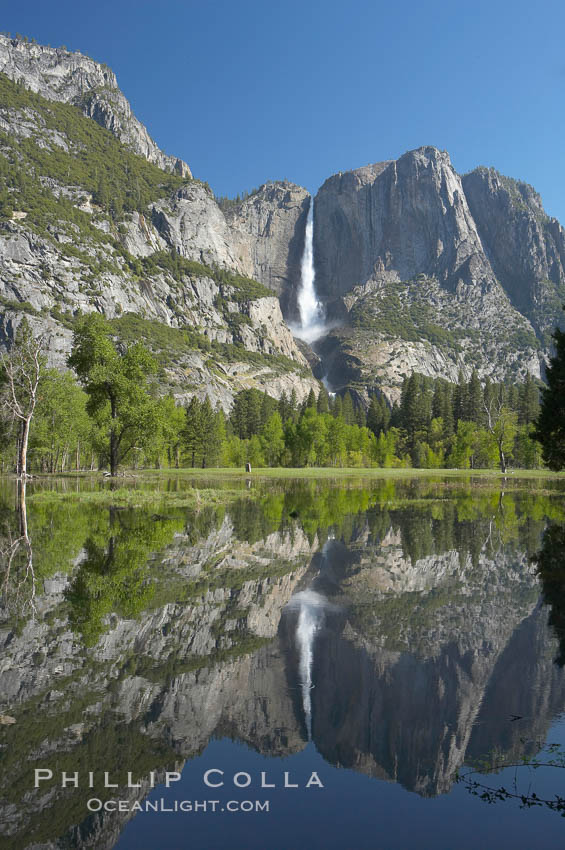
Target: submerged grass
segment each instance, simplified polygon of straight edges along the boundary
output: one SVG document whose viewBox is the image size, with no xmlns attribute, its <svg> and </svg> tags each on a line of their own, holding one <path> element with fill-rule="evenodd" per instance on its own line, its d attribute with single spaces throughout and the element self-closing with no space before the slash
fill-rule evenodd
<svg viewBox="0 0 565 850">
<path fill-rule="evenodd" d="M 30 494 L 27 498 L 28 502 L 39 504 L 68 502 L 98 505 L 102 507 L 113 506 L 128 508 L 145 507 L 165 504 L 172 507 L 185 507 L 193 509 L 203 507 L 227 504 L 236 499 L 240 499 L 246 495 L 246 491 L 231 489 L 197 488 L 180 491 L 144 490 L 122 487 L 114 490 L 82 491 L 72 491 L 63 492 L 55 490 L 43 490 Z"/>
<path fill-rule="evenodd" d="M 225 505 L 242 498 L 257 498 L 269 491 L 269 483 L 299 481 L 326 482 L 329 487 L 339 487 L 341 481 L 346 488 L 368 485 L 370 482 L 389 481 L 407 482 L 416 481 L 437 483 L 447 490 L 466 485 L 478 490 L 492 488 L 515 491 L 523 489 L 554 495 L 562 491 L 561 481 L 565 481 L 565 473 L 553 473 L 547 470 L 514 470 L 505 474 L 495 470 L 475 470 L 352 468 L 262 468 L 249 473 L 235 468 L 213 468 L 209 469 L 178 469 L 140 470 L 113 480 L 102 478 L 99 473 L 70 473 L 66 475 L 48 475 L 34 476 L 28 488 L 27 501 L 36 504 L 53 504 L 76 503 L 104 507 L 113 506 L 127 508 L 173 507 L 193 509 Z"/>
<path fill-rule="evenodd" d="M 500 479 L 533 478 L 560 479 L 565 480 L 565 471 L 558 473 L 543 469 L 513 469 L 504 473 L 495 469 L 442 469 L 362 467 L 310 467 L 292 468 L 280 467 L 258 468 L 249 473 L 239 468 L 222 468 L 196 469 L 188 468 L 178 469 L 144 470 L 142 475 L 148 479 L 152 476 L 159 477 L 183 477 L 200 478 L 205 477 L 266 478 L 339 478 L 344 477 L 385 478 L 414 478 L 431 477 L 467 479 L 473 477 Z"/>
</svg>

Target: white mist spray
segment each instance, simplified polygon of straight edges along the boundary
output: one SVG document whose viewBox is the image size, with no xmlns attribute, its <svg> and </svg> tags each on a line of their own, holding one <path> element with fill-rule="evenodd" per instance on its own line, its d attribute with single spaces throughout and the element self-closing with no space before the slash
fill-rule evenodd
<svg viewBox="0 0 565 850">
<path fill-rule="evenodd" d="M 323 620 L 323 611 L 326 601 L 322 596 L 311 590 L 296 593 L 289 604 L 298 608 L 298 617 L 296 631 L 296 641 L 299 654 L 299 677 L 302 695 L 302 700 L 308 739 L 311 740 L 312 726 L 312 712 L 311 691 L 313 686 L 312 681 L 312 673 L 314 654 L 314 642 L 316 634 Z"/>
</svg>

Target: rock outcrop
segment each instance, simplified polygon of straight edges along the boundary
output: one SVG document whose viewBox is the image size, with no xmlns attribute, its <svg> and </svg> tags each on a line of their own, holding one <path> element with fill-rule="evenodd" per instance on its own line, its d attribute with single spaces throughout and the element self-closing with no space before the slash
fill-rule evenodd
<svg viewBox="0 0 565 850">
<path fill-rule="evenodd" d="M 459 285 L 473 285 L 486 290 L 494 284 L 494 277 L 484 251 L 465 197 L 460 178 L 452 167 L 448 154 L 433 148 L 422 148 L 406 154 L 396 161 L 380 163 L 329 178 L 316 195 L 314 246 L 318 292 L 326 297 L 343 295 L 370 281 L 381 282 L 409 280 L 419 274 L 437 278 L 446 288 L 455 291 Z"/>
<path fill-rule="evenodd" d="M 0 129 L 11 168 L 20 156 L 22 172 L 35 178 L 34 197 L 49 192 L 59 203 L 56 211 L 47 199 L 50 220 L 34 218 L 30 203 L 18 206 L 17 180 L 9 182 L 0 205 L 0 294 L 3 310 L 0 340 L 8 341 L 21 314 L 31 305 L 36 325 L 47 332 L 50 363 L 62 366 L 69 348 L 71 316 L 94 309 L 113 317 L 130 313 L 174 327 L 196 329 L 210 344 L 237 346 L 248 355 L 207 357 L 196 345 L 170 377 L 179 398 L 208 390 L 227 409 L 239 388 L 256 385 L 278 396 L 295 386 L 299 400 L 318 385 L 309 372 L 308 362 L 333 390 L 354 387 L 360 400 L 376 389 L 396 401 L 404 378 L 413 372 L 454 381 L 461 372 L 467 380 L 475 368 L 481 378 L 523 380 L 528 372 L 539 379 L 551 352 L 553 327 L 562 322 L 561 306 L 565 298 L 565 230 L 545 214 L 538 194 L 530 187 L 482 167 L 462 177 L 454 170 L 447 152 L 425 146 L 400 157 L 330 177 L 317 192 L 314 205 L 314 253 L 317 291 L 325 305 L 329 333 L 306 355 L 294 342 L 285 321 L 296 322 L 301 260 L 311 198 L 305 189 L 287 181 L 266 183 L 239 203 L 218 204 L 208 186 L 192 179 L 184 162 L 164 154 L 134 115 L 110 68 L 81 54 L 0 36 L 0 72 L 18 84 L 0 111 Z M 51 102 L 71 104 L 113 134 L 124 146 L 170 174 L 168 188 L 157 178 L 124 207 L 101 202 L 104 191 L 80 168 L 75 183 L 48 158 L 51 152 L 75 162 L 83 142 L 69 131 L 70 122 L 56 120 L 53 110 L 42 110 L 29 91 Z M 207 268 L 182 276 L 150 263 L 164 252 Z M 259 281 L 266 289 L 248 291 L 248 299 L 221 285 L 219 271 Z M 267 364 L 251 362 L 248 353 L 287 359 Z M 69 202 L 83 217 L 65 209 Z M 34 143 L 42 154 L 29 154 Z"/>
<path fill-rule="evenodd" d="M 279 296 L 284 317 L 295 321 L 298 316 L 296 299 L 300 283 L 300 268 L 303 251 L 306 222 L 311 199 L 306 189 L 285 181 L 266 183 L 242 202 L 226 211 L 226 219 L 232 231 L 239 258 L 248 274 L 270 288 Z"/>
<path fill-rule="evenodd" d="M 481 167 L 463 176 L 462 182 L 468 203 L 495 275 L 508 295 L 513 305 L 530 320 L 541 339 L 546 345 L 557 321 L 561 324 L 561 308 L 565 295 L 565 231 L 558 221 L 545 213 L 539 194 L 530 185 L 503 176 L 494 170 Z"/>
<path fill-rule="evenodd" d="M 317 350 L 324 360 L 324 348 L 330 355 L 325 376 L 335 389 L 353 383 L 378 387 L 391 398 L 397 398 L 402 378 L 413 371 L 454 380 L 460 369 L 467 377 L 475 367 L 479 375 L 502 381 L 511 374 L 522 380 L 528 371 L 538 378 L 549 348 L 547 331 L 560 319 L 556 307 L 563 281 L 564 236 L 559 224 L 544 215 L 539 197 L 532 191 L 483 169 L 462 178 L 456 173 L 446 152 L 428 146 L 407 153 L 397 160 L 380 163 L 328 178 L 315 198 L 314 244 L 317 288 L 326 305 L 327 315 L 341 326 Z"/>
<path fill-rule="evenodd" d="M 130 105 L 118 86 L 115 74 L 109 68 L 78 52 L 70 52 L 65 47 L 51 48 L 0 34 L 0 72 L 5 74 L 15 82 L 23 82 L 26 88 L 38 93 L 47 99 L 75 104 L 88 116 L 107 129 L 132 150 L 165 170 L 187 177 L 191 175 L 188 165 L 180 159 L 163 153 L 133 113 Z"/>
<path fill-rule="evenodd" d="M 161 359 L 166 373 L 165 390 L 173 392 L 179 401 L 206 394 L 229 411 L 235 392 L 252 386 L 278 397 L 295 389 L 299 401 L 319 386 L 284 321 L 275 292 L 250 278 L 255 269 L 251 233 L 243 250 L 243 232 L 232 230 L 207 185 L 181 176 L 166 179 L 157 168 L 139 165 L 120 143 L 112 148 L 113 166 L 106 178 L 111 182 L 117 170 L 141 169 L 136 184 L 145 195 L 122 207 L 129 190 L 127 181 L 116 189 L 122 200 L 116 207 L 99 189 L 89 169 L 74 166 L 87 145 L 87 152 L 102 170 L 107 135 L 97 128 L 93 133 L 90 118 L 51 109 L 52 99 L 74 102 L 84 90 L 97 92 L 100 80 L 116 85 L 112 73 L 85 57 L 0 38 L 0 61 L 16 80 L 22 79 L 27 87 L 15 85 L 2 76 L 6 99 L 0 107 L 0 155 L 5 156 L 17 182 L 21 171 L 25 188 L 4 190 L 11 208 L 0 210 L 0 343 L 8 347 L 23 314 L 27 314 L 36 331 L 42 334 L 50 366 L 64 368 L 71 344 L 73 321 L 79 314 L 96 310 L 112 320 L 146 322 L 138 332 Z M 141 152 L 151 161 L 166 168 L 166 164 L 147 148 Z M 262 277 L 269 279 L 268 250 L 263 250 Z M 140 126 L 131 115 L 125 123 L 134 136 Z M 66 166 L 54 176 L 60 157 L 65 158 Z M 172 329 L 169 338 L 158 325 Z M 140 152 L 141 148 L 130 140 L 129 147 Z M 285 263 L 276 251 L 275 263 Z M 115 97 L 124 98 L 116 87 Z"/>
</svg>

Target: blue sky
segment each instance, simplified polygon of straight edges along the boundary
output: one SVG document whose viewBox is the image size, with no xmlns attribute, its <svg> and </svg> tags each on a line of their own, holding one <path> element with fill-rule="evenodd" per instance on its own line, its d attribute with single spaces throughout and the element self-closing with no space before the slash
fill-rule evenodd
<svg viewBox="0 0 565 850">
<path fill-rule="evenodd" d="M 19 8 L 4 3 L 1 29 L 35 38 L 40 42 L 77 49 L 111 66 L 134 110 L 163 149 L 186 160 L 197 177 L 208 181 L 217 193 L 232 195 L 271 179 L 287 178 L 314 191 L 330 174 L 400 155 L 408 150 L 428 143 L 449 151 L 457 171 L 464 172 L 482 163 L 530 183 L 540 191 L 547 211 L 565 223 L 565 49 L 565 3 L 561 0 L 521 0 L 397 2 L 374 0 L 162 0 L 158 3 L 144 0 L 99 0 L 91 4 L 29 0 Z"/>
</svg>

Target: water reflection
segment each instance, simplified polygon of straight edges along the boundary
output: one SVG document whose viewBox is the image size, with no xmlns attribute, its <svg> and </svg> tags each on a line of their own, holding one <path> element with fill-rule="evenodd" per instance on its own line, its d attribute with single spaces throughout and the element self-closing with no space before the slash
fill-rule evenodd
<svg viewBox="0 0 565 850">
<path fill-rule="evenodd" d="M 295 637 L 298 654 L 298 675 L 302 696 L 302 705 L 304 714 L 308 742 L 312 737 L 312 702 L 311 691 L 313 687 L 313 680 L 312 676 L 314 657 L 314 645 L 316 637 L 324 618 L 324 610 L 327 605 L 327 600 L 313 589 L 297 592 L 287 605 L 289 611 L 295 611 L 297 618 L 295 630 Z"/>
<path fill-rule="evenodd" d="M 555 660 L 562 668 L 565 664 L 565 525 L 559 524 L 552 524 L 544 531 L 542 545 L 533 560 L 537 564 L 543 589 L 543 598 L 545 603 L 551 606 L 549 621 L 559 641 L 559 651 Z"/>
<path fill-rule="evenodd" d="M 426 797 L 450 791 L 458 768 L 495 750 L 515 759 L 533 754 L 565 702 L 565 674 L 553 662 L 555 640 L 540 599 L 540 581 L 532 557 L 536 552 L 545 600 L 552 605 L 552 626 L 560 627 L 563 530 L 546 522 L 564 519 L 562 500 L 521 489 L 509 492 L 423 480 L 337 487 L 310 482 L 259 487 L 255 498 L 195 512 L 177 508 L 119 509 L 27 498 L 23 536 L 21 502 L 4 505 L 5 541 L 27 538 L 35 577 L 35 616 L 20 608 L 15 622 L 10 602 L 26 564 L 4 561 L 0 680 L 1 712 L 16 718 L 14 726 L 1 727 L 2 771 L 0 828 L 7 847 L 18 848 L 60 839 L 67 847 L 113 847 L 126 819 L 117 815 L 87 816 L 88 788 L 33 789 L 33 769 L 112 771 L 124 799 L 140 799 L 147 793 L 150 772 L 176 768 L 201 753 L 212 738 L 232 738 L 275 758 L 299 753 L 311 742 L 327 763 L 398 783 Z M 143 779 L 139 789 L 125 788 L 128 769 Z M 99 798 L 117 793 L 97 788 Z"/>
<path fill-rule="evenodd" d="M 0 543 L 0 562 L 3 566 L 2 592 L 4 604 L 13 617 L 35 617 L 37 584 L 33 560 L 33 551 L 28 530 L 26 491 L 27 482 L 25 478 L 17 482 L 17 500 L 12 523 L 6 517 Z"/>
</svg>

